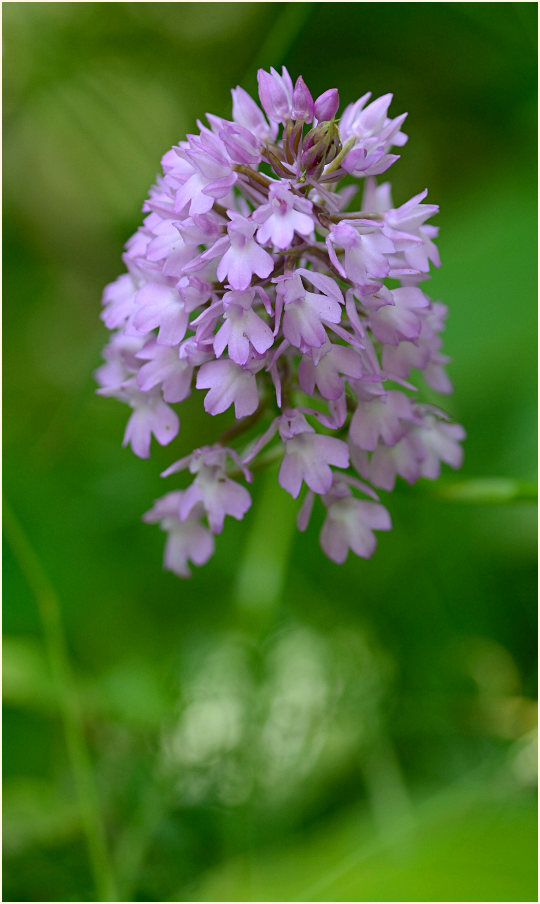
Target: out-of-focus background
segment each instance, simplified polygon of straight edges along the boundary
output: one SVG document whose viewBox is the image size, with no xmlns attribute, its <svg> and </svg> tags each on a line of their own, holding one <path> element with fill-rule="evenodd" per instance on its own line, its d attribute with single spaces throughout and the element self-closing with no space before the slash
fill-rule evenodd
<svg viewBox="0 0 540 904">
<path fill-rule="evenodd" d="M 536 3 L 248 3 L 9 3 L 4 6 L 4 427 L 5 446 L 4 661 L 4 900 L 536 901 L 535 719 L 536 512 L 531 492 L 536 460 Z M 428 186 L 430 202 L 439 203 L 441 267 L 426 290 L 451 308 L 445 347 L 456 392 L 444 404 L 469 432 L 462 474 L 382 496 L 395 522 L 370 562 L 350 557 L 340 568 L 320 553 L 316 518 L 304 536 L 294 530 L 295 506 L 270 472 L 256 481 L 253 508 L 242 524 L 228 523 L 210 563 L 184 582 L 161 570 L 163 534 L 139 519 L 167 486 L 158 474 L 172 460 L 215 437 L 215 427 L 196 397 L 183 404 L 182 430 L 173 450 L 156 448 L 147 462 L 120 447 L 128 410 L 117 401 L 96 397 L 93 376 L 107 335 L 99 319 L 101 288 L 122 271 L 121 247 L 141 222 L 141 207 L 164 153 L 207 111 L 230 116 L 230 86 L 255 90 L 257 67 L 283 64 L 305 78 L 314 95 L 338 86 L 343 106 L 365 92 L 394 92 L 393 116 L 407 109 L 409 142 L 390 173 L 396 205 Z"/>
</svg>

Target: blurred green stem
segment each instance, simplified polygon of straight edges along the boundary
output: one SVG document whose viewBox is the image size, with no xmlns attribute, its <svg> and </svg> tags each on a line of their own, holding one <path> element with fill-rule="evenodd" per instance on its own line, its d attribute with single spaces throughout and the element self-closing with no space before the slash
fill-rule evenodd
<svg viewBox="0 0 540 904">
<path fill-rule="evenodd" d="M 56 690 L 69 758 L 77 791 L 90 862 L 99 901 L 118 901 L 113 874 L 106 845 L 105 832 L 94 779 L 93 768 L 84 733 L 83 722 L 74 677 L 70 663 L 62 620 L 60 601 L 23 529 L 8 503 L 4 499 L 4 535 L 27 582 L 34 595 L 42 624 L 45 643 Z"/>
<path fill-rule="evenodd" d="M 287 55 L 293 46 L 297 38 L 304 28 L 311 14 L 314 4 L 310 2 L 291 2 L 274 5 L 274 9 L 279 12 L 274 25 L 267 33 L 263 41 L 259 46 L 254 61 L 256 66 L 261 68 L 278 67 L 284 62 Z M 251 65 L 246 75 L 251 76 L 253 65 Z"/>
<path fill-rule="evenodd" d="M 171 795 L 162 787 L 157 772 L 150 772 L 138 796 L 136 809 L 131 819 L 127 820 L 115 846 L 115 861 L 118 884 L 122 894 L 121 900 L 135 900 L 130 896 L 135 894 L 136 884 L 150 844 L 161 822 L 165 816 Z"/>
<path fill-rule="evenodd" d="M 433 488 L 433 492 L 437 497 L 450 501 L 481 504 L 495 504 L 514 503 L 527 501 L 536 502 L 538 497 L 538 488 L 536 483 L 532 481 L 522 481 L 510 478 L 498 477 L 487 477 L 485 478 L 472 478 L 454 481 L 446 483 L 442 482 Z"/>
<path fill-rule="evenodd" d="M 258 622 L 273 612 L 280 599 L 286 579 L 291 547 L 294 538 L 297 503 L 287 493 L 276 487 L 276 469 L 274 464 L 264 475 L 262 493 L 257 500 L 254 522 L 242 557 L 239 563 L 238 576 L 234 593 L 234 598 L 238 606 L 248 618 L 252 617 Z"/>
<path fill-rule="evenodd" d="M 381 726 L 371 744 L 367 745 L 361 757 L 360 767 L 367 792 L 369 804 L 375 824 L 383 841 L 389 840 L 398 832 L 405 834 L 412 832 L 414 824 L 413 810 L 398 758 L 392 741 L 387 732 Z"/>
</svg>

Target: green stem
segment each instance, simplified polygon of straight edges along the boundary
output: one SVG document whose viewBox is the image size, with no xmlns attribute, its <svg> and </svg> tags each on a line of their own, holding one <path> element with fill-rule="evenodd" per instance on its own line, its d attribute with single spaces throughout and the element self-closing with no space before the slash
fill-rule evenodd
<svg viewBox="0 0 540 904">
<path fill-rule="evenodd" d="M 233 170 L 246 177 L 254 182 L 259 184 L 267 190 L 272 183 L 272 180 L 267 177 L 262 173 L 256 170 L 252 169 L 248 166 L 244 164 L 233 164 Z"/>
<path fill-rule="evenodd" d="M 213 210 L 226 219 L 229 219 L 228 213 L 226 209 L 216 201 L 214 201 L 213 208 Z"/>
<path fill-rule="evenodd" d="M 259 631 L 273 618 L 273 613 L 280 601 L 286 581 L 292 543 L 294 539 L 297 502 L 276 486 L 277 476 L 273 468 L 266 475 L 256 509 L 254 522 L 239 564 L 234 598 L 246 621 Z"/>
<path fill-rule="evenodd" d="M 504 504 L 522 502 L 537 502 L 538 492 L 537 484 L 532 481 L 523 481 L 510 478 L 498 477 L 486 477 L 484 478 L 472 478 L 443 483 L 433 489 L 433 495 L 448 501 L 452 501 L 475 504 Z"/>
<path fill-rule="evenodd" d="M 337 223 L 343 220 L 356 219 L 364 219 L 380 221 L 383 220 L 383 214 L 371 211 L 355 211 L 353 212 L 345 212 L 341 214 L 332 215 L 328 218 Z"/>
<path fill-rule="evenodd" d="M 23 529 L 8 503 L 4 500 L 4 533 L 22 573 L 34 595 L 42 624 L 45 644 L 55 685 L 68 754 L 79 801 L 81 817 L 86 837 L 89 858 L 99 901 L 117 901 L 115 883 L 106 844 L 105 832 L 94 780 L 93 767 L 85 738 L 79 701 L 69 657 L 62 620 L 60 601 Z"/>
</svg>

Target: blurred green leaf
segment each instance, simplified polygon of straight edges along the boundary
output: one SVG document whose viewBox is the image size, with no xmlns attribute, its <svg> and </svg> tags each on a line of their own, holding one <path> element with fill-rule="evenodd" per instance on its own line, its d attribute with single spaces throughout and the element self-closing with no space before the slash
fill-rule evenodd
<svg viewBox="0 0 540 904">
<path fill-rule="evenodd" d="M 275 852 L 225 864 L 193 891 L 194 899 L 204 901 L 278 901 L 282 900 L 307 901 L 533 901 L 536 896 L 536 871 L 534 865 L 536 810 L 534 797 L 496 798 L 489 779 L 478 777 L 473 783 L 456 787 L 440 797 L 425 801 L 416 808 L 414 828 L 410 831 L 397 828 L 391 839 L 374 839 L 374 827 L 361 811 L 351 812 L 323 828 L 286 846 L 277 844 Z"/>
<path fill-rule="evenodd" d="M 39 710 L 51 711 L 57 713 L 58 709 L 57 697 L 52 677 L 41 646 L 33 637 L 9 637 L 5 636 L 3 640 L 3 659 L 2 663 L 3 685 L 2 692 L 4 703 L 19 706 L 35 707 Z"/>
<path fill-rule="evenodd" d="M 26 777 L 15 777 L 4 783 L 3 792 L 3 818 L 7 830 L 4 834 L 5 852 L 9 854 L 18 854 L 26 849 L 39 846 L 53 847 L 70 841 L 83 831 L 77 802 L 64 796 L 52 783 Z"/>
</svg>

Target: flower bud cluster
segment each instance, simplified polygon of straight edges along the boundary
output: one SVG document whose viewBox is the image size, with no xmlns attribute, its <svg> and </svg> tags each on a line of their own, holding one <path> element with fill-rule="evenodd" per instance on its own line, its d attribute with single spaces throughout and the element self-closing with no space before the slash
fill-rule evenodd
<svg viewBox="0 0 540 904">
<path fill-rule="evenodd" d="M 258 72 L 260 107 L 240 86 L 233 90 L 233 121 L 207 114 L 208 123 L 167 152 L 162 161 L 163 171 L 144 206 L 144 222 L 127 244 L 123 260 L 128 270 L 104 290 L 102 319 L 113 333 L 97 376 L 101 394 L 122 400 L 132 408 L 123 439 L 139 457 L 149 457 L 152 436 L 163 446 L 174 440 L 181 426 L 176 407 L 196 389 L 205 392 L 204 407 L 211 417 L 233 408 L 236 421 L 212 446 L 201 448 L 169 467 L 164 476 L 187 470 L 192 479 L 187 488 L 170 491 L 143 517 L 168 531 L 164 565 L 179 575 L 190 575 L 188 563 L 204 564 L 214 552 L 214 536 L 223 530 L 225 516 L 241 519 L 249 508 L 252 470 L 280 459 L 279 484 L 296 499 L 303 493 L 297 525 L 305 530 L 316 496 L 326 513 L 319 542 L 333 561 L 344 562 L 349 549 L 361 557 L 371 557 L 377 543 L 373 531 L 390 529 L 390 518 L 374 489 L 392 490 L 398 476 L 409 482 L 439 476 L 441 461 L 459 468 L 464 430 L 438 409 L 419 401 L 414 371 L 422 371 L 425 382 L 438 393 L 451 393 L 440 337 L 446 316 L 446 306 L 430 300 L 419 286 L 440 259 L 433 241 L 438 229 L 426 223 L 439 209 L 425 202 L 426 190 L 394 208 L 388 182 L 377 185 L 375 179 L 399 159 L 390 150 L 408 140 L 401 129 L 406 115 L 388 118 L 391 94 L 370 102 L 369 93 L 345 109 L 338 121 L 339 92 L 331 88 L 314 101 L 301 76 L 294 86 L 286 68 Z M 359 185 L 339 186 L 347 175 L 364 180 L 360 210 L 345 211 Z"/>
</svg>

